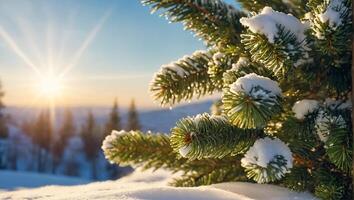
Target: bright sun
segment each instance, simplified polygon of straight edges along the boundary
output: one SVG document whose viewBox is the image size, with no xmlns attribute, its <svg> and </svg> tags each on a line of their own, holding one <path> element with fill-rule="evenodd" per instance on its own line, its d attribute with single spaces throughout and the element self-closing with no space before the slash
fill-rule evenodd
<svg viewBox="0 0 354 200">
<path fill-rule="evenodd" d="M 52 76 L 45 76 L 47 77 L 43 77 L 39 85 L 39 89 L 42 96 L 49 98 L 54 98 L 59 96 L 61 92 L 62 88 L 62 84 L 58 77 Z"/>
</svg>

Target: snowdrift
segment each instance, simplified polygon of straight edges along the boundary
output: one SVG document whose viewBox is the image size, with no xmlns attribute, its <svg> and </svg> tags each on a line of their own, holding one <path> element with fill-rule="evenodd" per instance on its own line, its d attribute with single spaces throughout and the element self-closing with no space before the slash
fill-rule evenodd
<svg viewBox="0 0 354 200">
<path fill-rule="evenodd" d="M 0 190 L 12 190 L 22 188 L 33 188 L 48 185 L 76 185 L 85 184 L 89 183 L 89 181 L 77 178 L 68 177 L 64 176 L 58 176 L 46 174 L 41 174 L 29 172 L 11 171 L 1 171 L 0 169 Z"/>
<path fill-rule="evenodd" d="M 169 172 L 159 170 L 154 172 L 149 171 L 143 172 L 137 171 L 127 177 L 114 181 L 97 182 L 83 185 L 71 186 L 47 186 L 34 189 L 22 189 L 14 191 L 9 191 L 0 193 L 0 199 L 87 199 L 102 199 L 106 200 L 111 199 L 134 200 L 221 200 L 310 200 L 316 199 L 309 193 L 297 193 L 278 186 L 247 183 L 224 183 L 207 186 L 188 188 L 178 188 L 167 186 L 168 181 L 173 177 Z M 38 175 L 30 178 L 34 182 L 47 179 L 48 177 L 42 175 Z M 11 178 L 16 179 L 21 176 L 21 173 L 17 174 L 13 173 Z"/>
</svg>

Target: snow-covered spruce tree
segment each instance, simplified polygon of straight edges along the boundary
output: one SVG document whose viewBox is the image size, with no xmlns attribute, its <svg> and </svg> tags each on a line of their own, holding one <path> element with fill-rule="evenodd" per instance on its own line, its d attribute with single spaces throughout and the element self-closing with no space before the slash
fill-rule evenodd
<svg viewBox="0 0 354 200">
<path fill-rule="evenodd" d="M 307 190 L 322 199 L 352 199 L 352 165 L 351 78 L 351 64 L 352 4 L 350 0 L 291 0 L 287 1 L 239 0 L 242 12 L 219 0 L 144 0 L 143 4 L 151 7 L 153 12 L 157 11 L 173 22 L 182 22 L 186 29 L 205 41 L 208 50 L 196 52 L 179 60 L 163 66 L 155 76 L 151 84 L 151 90 L 157 100 L 163 105 L 173 105 L 177 103 L 217 92 L 222 92 L 221 100 L 214 107 L 216 115 L 202 114 L 181 119 L 171 131 L 170 135 L 146 133 L 135 131 L 114 131 L 105 140 L 102 147 L 109 161 L 121 164 L 142 166 L 144 168 L 164 168 L 174 171 L 184 172 L 181 178 L 175 180 L 171 184 L 177 186 L 196 186 L 231 181 L 251 181 L 277 184 L 299 191 Z"/>
</svg>

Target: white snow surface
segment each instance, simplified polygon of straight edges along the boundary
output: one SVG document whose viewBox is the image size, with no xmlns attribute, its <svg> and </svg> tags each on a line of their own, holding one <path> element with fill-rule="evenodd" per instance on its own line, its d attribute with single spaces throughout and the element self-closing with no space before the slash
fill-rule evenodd
<svg viewBox="0 0 354 200">
<path fill-rule="evenodd" d="M 260 14 L 248 18 L 244 17 L 240 19 L 240 23 L 244 26 L 248 27 L 253 33 L 261 33 L 265 35 L 270 43 L 274 43 L 274 40 L 277 35 L 278 31 L 277 25 L 282 25 L 287 30 L 292 32 L 296 37 L 298 42 L 303 42 L 305 38 L 304 32 L 308 27 L 307 23 L 303 23 L 298 19 L 290 14 L 286 14 L 281 12 L 275 11 L 270 7 L 264 7 Z"/>
<path fill-rule="evenodd" d="M 340 17 L 343 8 L 342 5 L 342 0 L 331 0 L 331 1 L 325 12 L 318 15 L 318 17 L 322 23 L 324 23 L 328 21 L 330 27 L 335 29 L 338 26 L 342 24 L 342 20 Z"/>
<path fill-rule="evenodd" d="M 298 119 L 304 119 L 307 114 L 311 113 L 319 107 L 319 102 L 315 100 L 303 99 L 304 100 L 297 101 L 292 108 L 292 110 L 295 114 L 295 117 Z"/>
<path fill-rule="evenodd" d="M 88 180 L 70 177 L 64 176 L 58 176 L 47 174 L 40 174 L 32 172 L 16 171 L 0 170 L 0 190 L 11 190 L 21 188 L 31 188 L 43 186 L 48 185 L 73 185 L 86 184 L 89 182 Z M 0 199 L 2 199 L 1 196 Z"/>
<path fill-rule="evenodd" d="M 268 166 L 269 162 L 273 160 L 275 156 L 280 155 L 282 155 L 287 161 L 287 166 L 286 164 L 287 169 L 292 168 L 292 160 L 293 162 L 292 154 L 288 146 L 278 138 L 272 139 L 268 137 L 265 138 L 259 139 L 258 139 L 250 149 L 249 149 L 241 160 L 241 165 L 244 166 L 255 164 L 264 168 Z"/>
<path fill-rule="evenodd" d="M 277 82 L 272 80 L 267 77 L 265 77 L 258 75 L 254 73 L 251 73 L 237 79 L 235 82 L 230 85 L 230 91 L 234 93 L 243 92 L 250 94 L 252 88 L 259 86 L 268 91 L 274 96 L 281 96 L 281 90 Z"/>
<path fill-rule="evenodd" d="M 127 177 L 114 181 L 97 182 L 84 185 L 74 186 L 49 186 L 32 189 L 23 189 L 15 191 L 11 191 L 0 193 L 0 199 L 33 199 L 40 200 L 44 199 L 48 200 L 69 199 L 89 199 L 108 200 L 112 199 L 127 200 L 182 200 L 186 199 L 191 200 L 300 200 L 317 200 L 312 195 L 306 192 L 302 193 L 294 192 L 282 187 L 271 185 L 235 182 L 216 184 L 209 186 L 179 188 L 167 186 L 167 182 L 171 180 L 171 173 L 163 170 L 158 170 L 154 172 L 149 171 L 143 172 L 137 171 Z M 43 175 L 38 175 L 37 179 L 41 179 Z M 17 179 L 16 174 L 12 178 Z"/>
</svg>

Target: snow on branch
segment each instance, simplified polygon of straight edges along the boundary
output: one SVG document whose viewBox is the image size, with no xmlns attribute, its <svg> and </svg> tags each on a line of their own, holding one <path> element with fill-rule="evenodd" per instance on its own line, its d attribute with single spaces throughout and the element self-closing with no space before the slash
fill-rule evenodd
<svg viewBox="0 0 354 200">
<path fill-rule="evenodd" d="M 274 97 L 275 96 L 281 96 L 281 90 L 277 82 L 274 81 L 266 77 L 261 76 L 254 73 L 252 73 L 244 76 L 238 79 L 237 80 L 237 81 L 230 85 L 230 91 L 236 93 L 240 92 L 244 92 L 252 96 L 256 96 L 261 95 L 264 99 L 268 96 Z M 259 90 L 255 90 L 255 88 L 262 88 Z"/>
<path fill-rule="evenodd" d="M 248 27 L 253 33 L 260 33 L 265 35 L 268 39 L 270 43 L 274 43 L 274 39 L 278 36 L 278 29 L 277 25 L 280 25 L 295 35 L 299 43 L 304 42 L 305 38 L 304 32 L 308 29 L 308 25 L 306 23 L 302 23 L 299 19 L 290 14 L 286 14 L 281 12 L 275 11 L 270 7 L 264 7 L 260 14 L 253 16 L 248 18 L 244 17 L 240 19 L 241 24 Z"/>
<path fill-rule="evenodd" d="M 170 64 L 163 65 L 159 73 L 159 74 L 163 74 L 165 75 L 169 74 L 173 76 L 173 77 L 177 75 L 178 76 L 183 77 L 191 74 L 192 73 L 190 69 L 185 66 L 187 65 L 193 67 L 193 70 L 197 72 L 201 71 L 202 69 L 198 64 L 198 63 L 193 62 L 192 58 L 188 57 L 190 56 L 185 55 L 180 59 L 174 62 L 168 63 Z M 205 59 L 206 60 L 210 59 L 211 56 L 212 55 L 205 51 L 197 51 L 193 53 L 191 57 L 201 57 Z"/>
<path fill-rule="evenodd" d="M 208 51 L 196 51 L 190 56 L 186 56 L 174 62 L 172 62 L 166 65 L 163 65 L 158 73 L 156 73 L 151 83 L 150 88 L 156 100 L 159 100 L 162 105 L 168 104 L 172 105 L 179 102 L 183 100 L 189 100 L 195 96 L 199 97 L 203 95 L 210 94 L 214 91 L 220 89 L 220 88 L 213 84 L 208 74 L 208 64 L 212 58 L 212 54 Z"/>
<path fill-rule="evenodd" d="M 325 12 L 318 14 L 318 17 L 322 23 L 326 23 L 328 21 L 330 27 L 335 29 L 336 27 L 341 25 L 342 23 L 341 15 L 345 8 L 342 3 L 343 3 L 342 0 L 332 0 L 328 6 Z"/>
<path fill-rule="evenodd" d="M 292 110 L 295 114 L 295 117 L 298 119 L 304 119 L 306 115 L 311 113 L 319 107 L 319 102 L 315 100 L 303 99 L 304 100 L 297 101 L 294 105 L 292 109 Z"/>
<path fill-rule="evenodd" d="M 126 135 L 130 133 L 123 130 L 119 131 L 115 130 L 112 130 L 111 134 L 107 136 L 104 140 L 102 144 L 102 150 L 104 150 L 104 151 L 108 149 L 113 148 L 113 147 L 112 143 L 120 137 L 124 135 Z"/>
<path fill-rule="evenodd" d="M 222 100 L 224 104 L 224 113 L 227 115 L 230 122 L 240 128 L 245 128 L 249 129 L 258 128 L 264 128 L 272 116 L 281 112 L 282 92 L 277 82 L 274 81 L 266 77 L 261 76 L 254 73 L 251 73 L 239 78 L 226 89 Z"/>
<path fill-rule="evenodd" d="M 272 139 L 267 137 L 262 139 L 258 139 L 250 149 L 249 149 L 241 160 L 241 165 L 246 168 L 247 175 L 252 178 L 259 183 L 265 183 L 273 181 L 278 180 L 286 174 L 293 165 L 292 160 L 293 162 L 292 154 L 288 146 L 278 138 Z"/>
</svg>

